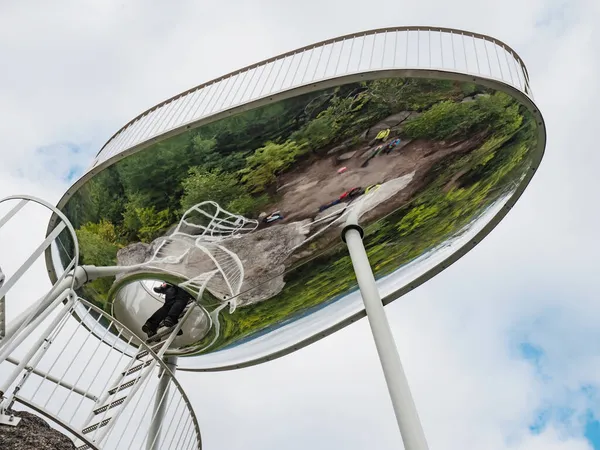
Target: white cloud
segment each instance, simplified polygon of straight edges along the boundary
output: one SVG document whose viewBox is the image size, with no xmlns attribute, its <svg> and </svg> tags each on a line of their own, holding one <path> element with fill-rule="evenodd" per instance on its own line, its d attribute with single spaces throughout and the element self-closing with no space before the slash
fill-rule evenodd
<svg viewBox="0 0 600 450">
<path fill-rule="evenodd" d="M 149 106 L 184 89 L 254 61 L 322 39 L 359 30 L 392 25 L 425 24 L 463 28 L 497 36 L 517 50 L 528 64 L 537 101 L 550 131 L 546 157 L 528 192 L 494 233 L 463 260 L 426 285 L 387 308 L 431 449 L 581 450 L 589 448 L 579 432 L 565 435 L 556 420 L 537 436 L 528 429 L 544 405 L 569 403 L 581 412 L 599 406 L 574 393 L 582 384 L 598 385 L 599 359 L 597 284 L 598 167 L 596 102 L 600 69 L 599 3 L 595 0 L 481 2 L 477 0 L 400 2 L 388 0 L 356 1 L 270 1 L 215 3 L 184 1 L 175 3 L 86 1 L 0 3 L 0 52 L 4 66 L 0 74 L 0 196 L 26 191 L 55 202 L 68 185 L 64 178 L 72 166 L 82 164 L 120 126 Z M 230 373 L 180 375 L 199 416 L 206 448 L 255 449 L 305 448 L 398 449 L 401 444 L 366 320 L 294 354 L 269 364 Z M 544 349 L 543 369 L 552 375 L 552 382 L 541 380 L 532 364 L 523 360 L 515 347 L 521 338 Z M 6 234 L 13 243 L 18 232 L 42 238 L 46 221 L 33 218 Z M 14 244 L 1 247 L 0 267 L 25 252 Z M 69 161 L 65 142 L 84 149 Z M 44 269 L 40 264 L 30 280 L 41 279 Z M 40 158 L 41 148 L 53 149 Z"/>
</svg>

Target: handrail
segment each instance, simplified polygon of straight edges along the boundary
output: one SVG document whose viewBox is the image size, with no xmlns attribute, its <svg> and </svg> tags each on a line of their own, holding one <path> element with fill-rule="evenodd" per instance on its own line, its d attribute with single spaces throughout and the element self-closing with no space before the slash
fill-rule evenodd
<svg viewBox="0 0 600 450">
<path fill-rule="evenodd" d="M 78 449 L 95 448 L 122 448 L 147 444 L 158 449 L 157 436 L 162 435 L 161 444 L 168 445 L 178 442 L 176 448 L 201 450 L 201 437 L 196 415 L 188 397 L 169 366 L 162 359 L 165 349 L 158 350 L 157 344 L 148 344 L 134 334 L 130 329 L 101 309 L 71 292 L 66 294 L 71 299 L 50 322 L 44 321 L 34 342 L 26 341 L 26 355 L 17 368 L 9 371 L 3 382 L 6 386 L 2 395 L 5 406 L 10 407 L 14 401 L 23 403 L 54 421 L 74 436 Z M 78 305 L 97 323 L 106 326 L 104 336 L 100 336 L 91 329 L 74 325 L 72 313 Z M 115 340 L 104 341 L 110 333 L 115 333 L 117 338 L 136 348 L 133 356 L 115 347 Z M 160 420 L 158 408 L 165 412 L 164 420 Z M 29 377 L 34 372 L 38 377 Z M 46 352 L 51 346 L 53 352 Z"/>
<path fill-rule="evenodd" d="M 13 275 L 0 284 L 0 301 L 3 305 L 6 301 L 5 295 L 11 288 L 27 271 L 42 253 L 47 252 L 60 234 L 66 228 L 70 234 L 74 244 L 73 249 L 74 253 L 69 263 L 54 283 L 48 294 L 39 300 L 14 321 L 16 329 L 12 335 L 6 336 L 7 320 L 5 316 L 4 305 L 0 325 L 0 336 L 1 342 L 0 347 L 5 347 L 13 342 L 13 338 L 24 330 L 50 304 L 49 297 L 54 293 L 65 288 L 62 283 L 70 273 L 75 273 L 79 263 L 79 246 L 74 227 L 64 213 L 48 202 L 38 197 L 27 195 L 14 195 L 0 199 L 0 203 L 19 200 L 19 203 L 0 219 L 0 228 L 15 216 L 30 202 L 35 203 L 44 207 L 61 220 L 51 229 L 48 229 L 47 237 Z M 68 286 L 73 291 L 75 284 L 76 278 L 72 276 Z"/>
<path fill-rule="evenodd" d="M 352 73 L 395 68 L 400 69 L 435 69 L 478 75 L 502 80 L 523 91 L 531 97 L 528 71 L 521 57 L 509 46 L 501 40 L 482 34 L 451 28 L 423 26 L 404 26 L 375 29 L 346 35 L 317 42 L 247 66 L 196 86 L 171 97 L 146 110 L 132 119 L 111 136 L 97 154 L 92 167 L 125 150 L 187 124 L 194 123 L 200 119 L 259 98 L 267 97 L 277 92 Z M 406 35 L 405 61 L 396 63 L 398 37 L 401 33 Z M 357 69 L 350 69 L 350 62 L 359 50 L 353 43 L 362 38 L 362 43 Z M 297 74 L 293 75 L 290 83 L 286 83 L 289 71 L 295 64 L 297 73 L 301 68 L 303 73 L 300 82 L 294 83 Z M 313 67 L 313 56 L 317 50 L 321 50 L 313 75 L 305 80 L 309 67 Z M 341 41 L 342 45 L 334 58 L 338 62 L 330 66 L 336 70 L 328 70 L 335 45 Z M 325 59 L 321 58 L 327 46 L 331 46 L 323 73 L 316 75 Z M 411 32 L 417 32 L 417 45 L 409 45 L 408 39 Z M 441 57 L 441 64 L 432 64 L 432 50 Z M 363 49 L 366 37 L 374 36 L 371 48 Z M 385 56 L 391 52 L 393 46 L 393 64 L 385 64 Z M 369 59 L 368 68 L 361 68 L 363 52 Z M 416 55 L 417 63 L 408 65 L 408 54 Z M 418 55 L 425 51 L 429 52 L 428 64 Z M 380 35 L 384 38 L 383 47 L 374 45 Z M 457 57 L 464 58 L 465 68 L 460 67 Z M 427 39 L 418 39 L 422 32 L 428 32 Z M 201 95 L 194 95 L 206 89 L 206 94 L 199 103 Z M 346 42 L 351 44 L 349 52 L 343 52 Z M 344 61 L 345 69 L 339 70 L 340 61 Z M 395 39 L 387 39 L 388 34 L 394 34 Z M 168 105 L 159 115 L 154 113 Z M 450 43 L 446 42 L 447 49 L 443 48 L 444 41 L 449 39 Z M 270 88 L 266 89 L 267 81 L 272 81 Z M 439 50 L 431 48 L 439 42 Z M 456 43 L 454 37 L 459 37 L 460 42 Z M 377 52 L 377 61 L 372 59 Z M 486 43 L 492 44 L 491 51 Z M 515 70 L 516 80 L 512 77 Z M 279 62 L 279 69 L 274 71 Z M 285 64 L 287 69 L 282 71 Z"/>
<path fill-rule="evenodd" d="M 170 368 L 157 354 L 152 347 L 142 340 L 138 338 L 138 343 L 141 348 L 149 353 L 156 361 L 162 371 L 163 374 L 167 374 L 182 396 L 185 403 L 192 418 L 198 442 L 198 449 L 201 449 L 201 435 L 195 412 L 187 395 Z M 89 307 L 97 313 L 117 324 L 130 335 L 135 336 L 135 334 L 127 327 L 119 321 L 95 305 L 82 298 L 79 298 L 79 302 L 83 304 L 84 306 Z"/>
<path fill-rule="evenodd" d="M 411 31 L 438 31 L 448 33 L 466 34 L 470 36 L 488 41 L 503 47 L 510 52 L 519 63 L 524 70 L 527 80 L 529 80 L 529 74 L 525 65 L 521 57 L 512 48 L 502 41 L 493 37 L 482 34 L 458 29 L 443 27 L 419 26 L 401 26 L 399 27 L 390 27 L 374 29 L 357 33 L 352 33 L 324 40 L 272 57 L 263 60 L 249 65 L 201 84 L 168 98 L 139 114 L 128 122 L 110 137 L 96 155 L 97 157 L 106 146 L 109 143 L 119 134 L 139 119 L 144 116 L 175 100 L 213 84 L 239 74 L 249 71 L 253 69 L 299 53 L 308 50 L 353 38 L 366 36 L 388 32 Z"/>
</svg>

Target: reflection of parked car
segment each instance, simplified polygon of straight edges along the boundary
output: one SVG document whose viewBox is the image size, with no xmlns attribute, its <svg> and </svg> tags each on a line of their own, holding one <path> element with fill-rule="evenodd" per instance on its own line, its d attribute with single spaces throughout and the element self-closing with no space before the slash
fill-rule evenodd
<svg viewBox="0 0 600 450">
<path fill-rule="evenodd" d="M 284 219 L 284 216 L 279 212 L 281 211 L 276 211 L 265 217 L 263 220 L 264 223 L 271 223 L 275 221 Z"/>
</svg>

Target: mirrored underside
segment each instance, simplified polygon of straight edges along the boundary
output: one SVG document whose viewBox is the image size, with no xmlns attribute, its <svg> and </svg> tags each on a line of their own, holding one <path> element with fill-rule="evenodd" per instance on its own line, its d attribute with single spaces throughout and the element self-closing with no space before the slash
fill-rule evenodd
<svg viewBox="0 0 600 450">
<path fill-rule="evenodd" d="M 173 347 L 173 352 L 197 356 L 190 365 L 209 369 L 213 365 L 241 363 L 273 353 L 319 333 L 362 309 L 348 252 L 339 238 L 347 213 L 358 210 L 369 258 L 384 295 L 393 293 L 457 250 L 492 218 L 497 209 L 517 188 L 536 155 L 538 130 L 530 112 L 509 95 L 466 82 L 396 78 L 348 84 L 287 99 L 199 127 L 153 145 L 122 160 L 94 176 L 76 192 L 63 209 L 77 230 L 82 264 L 130 266 L 118 279 L 99 279 L 81 289 L 80 295 L 106 309 L 138 334 L 149 315 L 165 301 L 152 293 L 153 280 L 167 280 L 199 296 L 199 305 Z M 63 236 L 63 257 L 71 251 L 73 245 Z"/>
</svg>

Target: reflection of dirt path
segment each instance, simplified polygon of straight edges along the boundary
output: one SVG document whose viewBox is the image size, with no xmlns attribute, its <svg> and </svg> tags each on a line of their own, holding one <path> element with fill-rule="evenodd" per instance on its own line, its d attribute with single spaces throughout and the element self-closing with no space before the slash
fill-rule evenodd
<svg viewBox="0 0 600 450">
<path fill-rule="evenodd" d="M 283 222 L 291 222 L 308 218 L 312 219 L 317 215 L 319 206 L 335 199 L 346 191 L 355 187 L 366 187 L 372 184 L 385 182 L 414 172 L 415 176 L 410 185 L 403 193 L 403 203 L 415 193 L 425 182 L 424 178 L 434 165 L 451 154 L 469 152 L 476 148 L 480 141 L 479 136 L 469 140 L 451 145 L 445 143 L 420 140 L 413 141 L 398 150 L 394 150 L 388 155 L 383 154 L 371 159 L 367 167 L 361 167 L 369 152 L 366 147 L 357 151 L 353 157 L 342 162 L 337 162 L 337 156 L 333 155 L 318 159 L 314 159 L 297 170 L 284 174 L 280 177 L 279 184 L 282 188 L 278 192 L 281 196 L 278 202 L 269 206 L 270 210 L 280 210 L 285 218 Z M 339 175 L 337 169 L 345 166 L 349 170 Z M 392 201 L 394 210 L 400 206 L 396 201 Z"/>
</svg>

